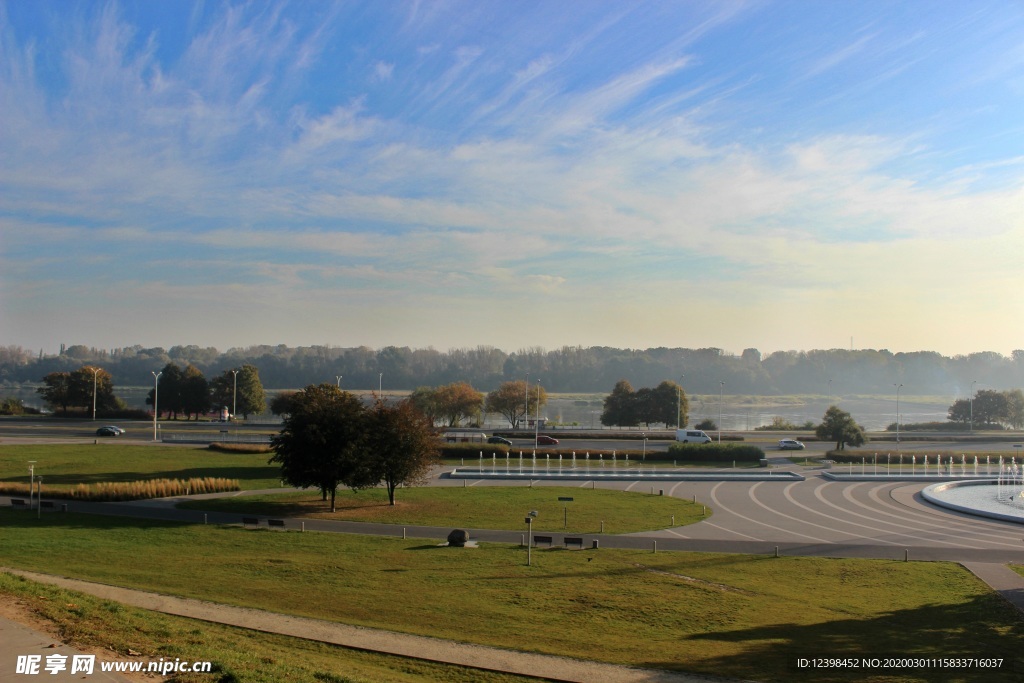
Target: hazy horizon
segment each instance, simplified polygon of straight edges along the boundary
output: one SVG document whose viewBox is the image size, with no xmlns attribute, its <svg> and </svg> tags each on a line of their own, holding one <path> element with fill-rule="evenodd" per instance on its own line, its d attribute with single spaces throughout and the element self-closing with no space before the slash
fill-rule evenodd
<svg viewBox="0 0 1024 683">
<path fill-rule="evenodd" d="M 122 2 L 69 4 L 0 2 L 0 343 L 53 352 L 63 343 L 114 349 L 127 339 L 146 347 L 191 344 L 227 349 L 256 343 L 421 348 L 605 346 L 782 350 L 843 349 L 933 350 L 949 357 L 989 350 L 1005 355 L 1024 345 L 1021 255 L 1024 251 L 1024 51 L 1024 5 L 1006 0 L 871 2 L 476 2 Z"/>
</svg>

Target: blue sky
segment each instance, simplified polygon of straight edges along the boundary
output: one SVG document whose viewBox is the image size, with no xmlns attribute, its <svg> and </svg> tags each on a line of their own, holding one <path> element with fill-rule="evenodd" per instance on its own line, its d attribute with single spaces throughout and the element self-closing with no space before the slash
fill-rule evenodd
<svg viewBox="0 0 1024 683">
<path fill-rule="evenodd" d="M 225 348 L 255 344 L 448 347 L 670 346 L 776 350 L 846 347 L 1005 353 L 1024 346 L 1024 6 L 1017 2 L 806 2 L 114 2 L 108 3 L 12 2 L 0 4 L 0 342 L 53 352 L 63 343 L 105 347 L 195 344 Z"/>
</svg>

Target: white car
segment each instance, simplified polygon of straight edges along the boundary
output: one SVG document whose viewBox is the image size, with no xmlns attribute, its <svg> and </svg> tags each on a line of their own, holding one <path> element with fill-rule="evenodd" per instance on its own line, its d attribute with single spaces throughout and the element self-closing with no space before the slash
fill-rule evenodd
<svg viewBox="0 0 1024 683">
<path fill-rule="evenodd" d="M 795 439 L 781 439 L 778 444 L 778 448 L 781 450 L 802 450 L 806 447 L 803 443 Z"/>
</svg>

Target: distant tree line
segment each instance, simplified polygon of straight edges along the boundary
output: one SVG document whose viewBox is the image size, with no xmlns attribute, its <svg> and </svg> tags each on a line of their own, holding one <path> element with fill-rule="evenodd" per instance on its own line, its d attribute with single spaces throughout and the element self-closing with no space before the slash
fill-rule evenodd
<svg viewBox="0 0 1024 683">
<path fill-rule="evenodd" d="M 717 348 L 670 348 L 628 349 L 568 346 L 553 350 L 531 347 L 509 353 L 489 346 L 443 351 L 390 346 L 384 348 L 315 346 L 256 346 L 219 351 L 212 347 L 174 346 L 169 349 L 135 346 L 107 350 L 71 345 L 54 355 L 34 353 L 17 346 L 0 347 L 0 383 L 35 383 L 51 372 L 72 372 L 84 365 L 103 368 L 121 386 L 145 386 L 153 382 L 151 373 L 172 363 L 184 368 L 192 366 L 209 378 L 248 364 L 257 369 L 265 388 L 286 389 L 327 382 L 353 389 L 413 390 L 420 386 L 437 387 L 463 382 L 482 392 L 496 391 L 503 383 L 517 381 L 535 383 L 538 378 L 546 392 L 605 392 L 623 377 L 642 387 L 654 387 L 667 378 L 680 383 L 689 395 L 718 393 L 722 386 L 727 394 L 879 394 L 891 392 L 894 383 L 902 384 L 905 395 L 967 395 L 973 385 L 996 391 L 1024 387 L 1024 349 L 1007 356 L 988 351 L 949 357 L 933 352 L 894 353 L 887 350 L 851 350 L 779 351 L 764 356 L 754 348 L 733 356 Z"/>
</svg>

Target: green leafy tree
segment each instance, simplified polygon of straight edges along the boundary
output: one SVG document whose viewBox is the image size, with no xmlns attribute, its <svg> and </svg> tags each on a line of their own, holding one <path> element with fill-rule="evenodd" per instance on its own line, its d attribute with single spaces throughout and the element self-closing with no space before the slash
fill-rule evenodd
<svg viewBox="0 0 1024 683">
<path fill-rule="evenodd" d="M 51 408 L 55 410 L 59 408 L 66 414 L 72 399 L 70 373 L 65 371 L 51 372 L 42 378 L 43 386 L 35 390 Z"/>
<path fill-rule="evenodd" d="M 336 511 L 336 495 L 338 487 L 343 485 L 356 490 L 373 486 L 380 481 L 379 472 L 366 456 L 366 439 L 368 432 L 368 412 L 359 399 L 347 392 L 342 392 L 335 384 L 322 384 L 306 387 L 291 398 L 291 412 L 285 417 L 281 431 L 271 439 L 275 453 L 268 462 L 281 464 L 281 478 L 290 485 L 303 488 L 318 487 L 325 499 L 330 496 L 330 507 L 332 512 Z"/>
<path fill-rule="evenodd" d="M 847 444 L 854 447 L 863 445 L 866 441 L 866 436 L 862 427 L 855 422 L 849 413 L 843 411 L 836 406 L 830 406 L 826 412 L 822 423 L 816 428 L 815 433 L 818 439 L 836 441 L 836 450 L 844 450 Z"/>
<path fill-rule="evenodd" d="M 611 393 L 604 400 L 603 411 L 600 420 L 604 426 L 638 426 L 640 419 L 638 408 L 637 395 L 628 381 L 624 379 L 617 382 Z"/>
<path fill-rule="evenodd" d="M 149 390 L 146 401 L 146 405 L 153 405 L 155 393 L 158 410 L 167 412 L 169 418 L 177 420 L 179 413 L 183 412 L 184 401 L 183 394 L 185 375 L 181 367 L 174 363 L 167 363 L 160 372 L 158 387 Z"/>
<path fill-rule="evenodd" d="M 95 404 L 98 412 L 114 410 L 120 407 L 120 403 L 114 394 L 111 374 L 105 370 L 95 366 L 85 365 L 71 373 L 70 378 L 72 405 L 80 406 L 88 410 L 92 408 L 95 391 Z"/>
<path fill-rule="evenodd" d="M 395 493 L 398 486 L 422 483 L 439 459 L 438 441 L 432 425 L 427 417 L 408 399 L 392 404 L 378 400 L 369 413 L 366 446 L 366 458 L 377 482 L 383 482 L 387 490 L 390 505 L 395 505 Z"/>
<path fill-rule="evenodd" d="M 235 413 L 241 413 L 246 420 L 250 414 L 261 414 L 267 410 L 266 395 L 256 367 L 247 363 L 237 370 L 237 394 L 236 390 L 236 379 L 233 369 L 226 370 L 211 383 L 211 390 L 215 406 L 227 406 Z"/>
<path fill-rule="evenodd" d="M 440 418 L 440 411 L 437 400 L 436 388 L 423 386 L 414 390 L 408 398 L 416 407 L 428 420 L 432 425 L 436 424 Z"/>
<path fill-rule="evenodd" d="M 193 413 L 198 421 L 200 415 L 209 412 L 211 407 L 211 400 L 209 383 L 201 371 L 190 363 L 184 371 L 181 383 L 180 393 L 182 409 L 189 420 Z"/>
</svg>

